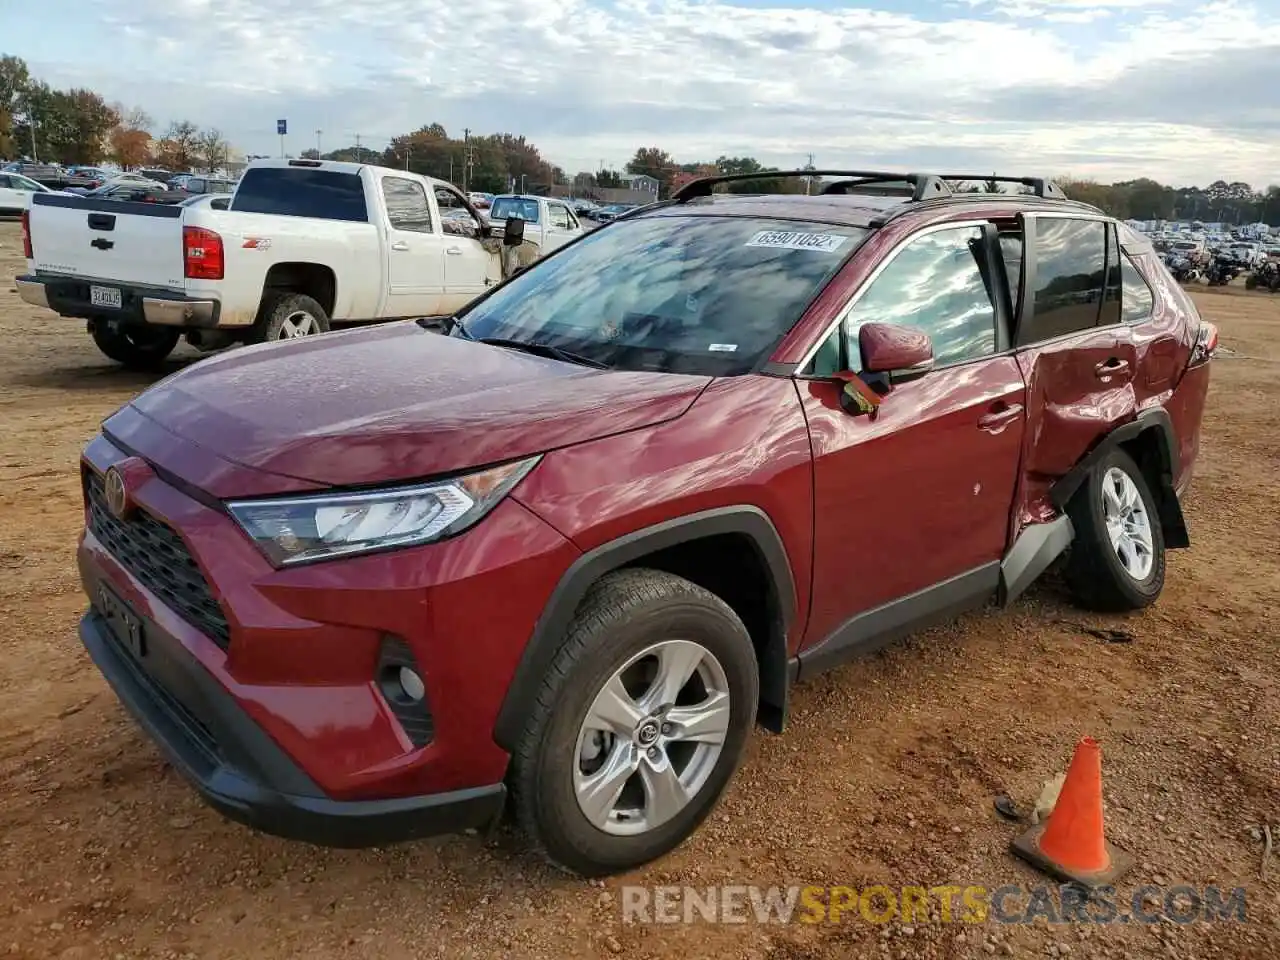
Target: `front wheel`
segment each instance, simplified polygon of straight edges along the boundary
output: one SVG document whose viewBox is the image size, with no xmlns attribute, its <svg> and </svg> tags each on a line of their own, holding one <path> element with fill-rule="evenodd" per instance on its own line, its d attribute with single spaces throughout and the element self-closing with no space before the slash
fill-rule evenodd
<svg viewBox="0 0 1280 960">
<path fill-rule="evenodd" d="M 738 766 L 755 715 L 758 691 L 758 667 L 750 637 L 734 611 L 717 596 L 680 577 L 654 570 L 630 569 L 607 575 L 584 598 L 562 647 L 545 678 L 514 755 L 510 777 L 513 804 L 522 828 L 555 864 L 584 876 L 601 876 L 627 870 L 666 854 L 689 836 L 708 815 Z"/>
<path fill-rule="evenodd" d="M 181 335 L 179 331 L 171 328 L 134 324 L 130 325 L 116 324 L 105 321 L 97 321 L 92 324 L 91 334 L 96 346 L 104 355 L 130 369 L 150 372 L 159 368 L 176 347 Z"/>
<path fill-rule="evenodd" d="M 1115 612 L 1139 609 L 1153 603 L 1162 591 L 1165 575 L 1165 546 L 1159 514 L 1148 483 L 1134 460 L 1124 450 L 1116 449 L 1103 458 L 1067 506 L 1076 533 L 1066 571 L 1067 580 L 1077 600 L 1087 609 Z"/>
</svg>

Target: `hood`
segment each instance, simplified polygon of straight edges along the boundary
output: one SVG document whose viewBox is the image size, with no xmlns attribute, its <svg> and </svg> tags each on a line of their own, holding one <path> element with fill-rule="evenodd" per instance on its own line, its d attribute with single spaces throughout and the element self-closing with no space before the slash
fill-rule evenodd
<svg viewBox="0 0 1280 960">
<path fill-rule="evenodd" d="M 279 343 L 238 348 L 200 362 L 158 383 L 131 402 L 132 409 L 189 442 L 235 464 L 325 485 L 354 486 L 417 479 L 526 456 L 671 420 L 685 412 L 712 378 L 662 373 L 598 370 L 432 333 L 409 321 Z"/>
</svg>

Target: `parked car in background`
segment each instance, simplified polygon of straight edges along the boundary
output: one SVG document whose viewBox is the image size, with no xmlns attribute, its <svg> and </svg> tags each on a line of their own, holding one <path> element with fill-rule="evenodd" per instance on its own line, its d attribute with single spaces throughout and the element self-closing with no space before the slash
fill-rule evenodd
<svg viewBox="0 0 1280 960">
<path fill-rule="evenodd" d="M 629 203 L 608 204 L 595 211 L 593 218 L 600 222 L 610 222 L 625 213 L 627 213 L 634 209 L 638 205 Z"/>
<path fill-rule="evenodd" d="M 175 177 L 174 172 L 161 168 L 141 168 L 136 171 L 136 175 L 142 178 L 146 179 L 166 185 Z"/>
<path fill-rule="evenodd" d="M 490 220 L 499 225 L 512 217 L 525 221 L 524 234 L 525 242 L 536 245 L 539 256 L 550 253 L 583 234 L 584 230 L 576 215 L 570 210 L 566 201 L 555 198 L 537 196 L 508 194 L 495 196 L 489 211 Z"/>
<path fill-rule="evenodd" d="M 473 206 L 478 209 L 483 210 L 487 210 L 491 205 L 495 195 L 484 192 L 472 192 L 468 195 Z"/>
<path fill-rule="evenodd" d="M 231 196 L 227 194 L 208 193 L 191 195 L 180 201 L 178 205 L 186 208 L 201 207 L 218 210 L 225 210 L 229 208 Z"/>
<path fill-rule="evenodd" d="M 65 179 L 65 173 L 58 165 L 29 161 L 12 161 L 0 167 L 0 172 L 20 175 L 48 187 L 56 189 L 62 185 Z"/>
<path fill-rule="evenodd" d="M 172 181 L 169 188 L 181 190 L 189 194 L 204 194 L 208 193 L 221 194 L 231 194 L 235 188 L 235 182 L 229 179 L 206 176 L 191 176 L 185 178 L 179 186 Z"/>
<path fill-rule="evenodd" d="M 783 732 L 792 686 L 919 628 L 993 602 L 1006 608 L 1058 560 L 1076 603 L 1092 611 L 1134 611 L 1156 602 L 1166 582 L 1166 551 L 1190 546 L 1181 503 L 1193 476 L 1217 336 L 1141 235 L 1041 180 L 1026 179 L 1036 195 L 956 195 L 938 175 L 847 173 L 820 196 L 712 194 L 716 178 L 590 234 L 452 315 L 443 337 L 411 322 L 210 359 L 165 379 L 110 416 L 82 454 L 85 523 L 77 563 L 89 604 L 79 634 L 93 662 L 177 770 L 220 812 L 271 833 L 345 847 L 493 825 L 507 808 L 550 861 L 588 876 L 629 871 L 674 849 L 709 816 L 740 765 L 754 723 Z M 769 792 L 779 823 L 795 813 L 784 792 Z M 907 196 L 885 196 L 883 186 L 908 183 Z"/>
<path fill-rule="evenodd" d="M 367 322 L 452 313 L 503 279 L 503 242 L 475 212 L 445 220 L 442 213 L 452 206 L 470 210 L 466 197 L 449 184 L 401 171 L 361 164 L 303 160 L 263 160 L 249 166 L 225 210 L 209 203 L 183 205 L 192 195 L 169 191 L 173 206 L 119 202 L 109 197 L 61 197 L 32 207 L 26 222 L 27 273 L 16 280 L 17 291 L 25 301 L 89 323 L 90 333 L 103 354 L 132 368 L 155 368 L 183 338 L 203 350 L 325 333 L 333 322 Z"/>
<path fill-rule="evenodd" d="M 0 173 L 0 217 L 14 217 L 19 216 L 30 207 L 32 196 L 38 193 L 50 193 L 55 192 L 48 187 L 21 174 L 20 173 Z"/>
</svg>

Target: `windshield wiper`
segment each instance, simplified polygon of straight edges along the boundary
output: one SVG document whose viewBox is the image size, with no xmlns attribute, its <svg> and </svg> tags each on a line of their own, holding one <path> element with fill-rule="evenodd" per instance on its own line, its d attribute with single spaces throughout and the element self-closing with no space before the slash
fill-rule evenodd
<svg viewBox="0 0 1280 960">
<path fill-rule="evenodd" d="M 490 345 L 509 348 L 562 361 L 599 369 L 609 369 L 608 365 L 598 360 L 545 343 L 493 337 L 472 338 L 478 342 Z M 459 323 L 462 333 L 470 338 L 466 330 Z"/>
</svg>

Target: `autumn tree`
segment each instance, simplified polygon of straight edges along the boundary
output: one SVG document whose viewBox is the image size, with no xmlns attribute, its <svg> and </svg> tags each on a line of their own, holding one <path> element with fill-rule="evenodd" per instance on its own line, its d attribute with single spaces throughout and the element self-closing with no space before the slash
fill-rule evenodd
<svg viewBox="0 0 1280 960">
<path fill-rule="evenodd" d="M 30 83 L 30 75 L 25 61 L 15 56 L 0 56 L 0 159 L 9 159 L 21 155 L 22 151 L 16 136 L 16 122 L 24 106 L 22 101 Z"/>
<path fill-rule="evenodd" d="M 119 118 L 109 137 L 109 157 L 124 169 L 129 170 L 145 165 L 150 159 L 152 118 L 141 108 L 128 108 L 118 103 L 112 106 Z"/>
<path fill-rule="evenodd" d="M 626 164 L 626 171 L 631 174 L 651 176 L 659 182 L 660 196 L 668 195 L 671 181 L 677 169 L 676 163 L 667 152 L 656 147 L 638 148 L 633 158 Z"/>
<path fill-rule="evenodd" d="M 172 121 L 165 135 L 155 146 L 154 157 L 156 162 L 167 169 L 177 172 L 187 171 L 192 168 L 199 156 L 199 130 L 193 122 L 185 121 Z"/>
<path fill-rule="evenodd" d="M 197 147 L 205 168 L 209 173 L 213 173 L 225 166 L 229 155 L 230 145 L 220 131 L 216 128 L 210 128 L 198 134 Z"/>
</svg>

